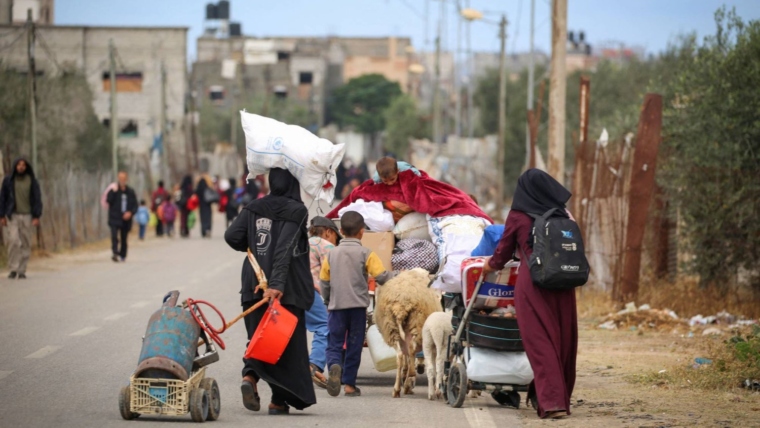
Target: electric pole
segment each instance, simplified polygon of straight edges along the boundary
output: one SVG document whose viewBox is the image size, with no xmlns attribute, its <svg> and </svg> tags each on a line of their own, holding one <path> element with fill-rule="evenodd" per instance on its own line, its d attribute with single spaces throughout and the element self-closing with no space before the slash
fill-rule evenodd
<svg viewBox="0 0 760 428">
<path fill-rule="evenodd" d="M 32 162 L 33 168 L 39 168 L 37 161 L 37 146 L 36 123 L 36 73 L 35 54 L 34 50 L 35 44 L 35 25 L 32 19 L 32 10 L 28 8 L 27 13 L 28 39 L 28 72 L 29 98 L 30 119 L 32 154 Z"/>
<path fill-rule="evenodd" d="M 552 49 L 550 79 L 549 113 L 548 148 L 548 173 L 561 183 L 564 183 L 565 131 L 566 112 L 565 108 L 566 94 L 566 66 L 565 59 L 566 55 L 567 25 L 567 0 L 553 0 L 552 7 Z"/>
<path fill-rule="evenodd" d="M 504 203 L 504 162 L 505 150 L 506 124 L 506 33 L 507 19 L 503 14 L 499 25 L 500 29 L 499 35 L 501 40 L 500 51 L 499 76 L 499 85 L 498 134 L 497 169 L 498 173 L 497 180 L 497 204 L 498 214 L 501 215 Z"/>
<path fill-rule="evenodd" d="M 455 109 L 456 118 L 455 119 L 455 131 L 457 138 L 461 138 L 462 134 L 461 119 L 462 113 L 461 90 L 460 88 L 461 84 L 461 71 L 459 62 L 461 57 L 461 34 L 462 18 L 460 14 L 461 8 L 459 1 L 456 2 L 457 11 L 457 36 L 456 53 L 454 57 L 454 70 L 455 76 L 454 80 L 455 94 L 456 98 L 455 99 L 456 104 Z"/>
<path fill-rule="evenodd" d="M 112 143 L 112 164 L 114 180 L 115 182 L 117 180 L 118 170 L 118 127 L 117 108 L 116 85 L 115 48 L 114 49 L 113 39 L 109 39 L 109 63 L 110 91 L 110 123 Z"/>
<path fill-rule="evenodd" d="M 534 48 L 534 31 L 535 9 L 535 0 L 531 0 L 530 29 L 530 53 L 529 60 L 528 83 L 528 89 L 527 110 L 529 111 L 533 109 L 534 99 L 534 77 L 535 71 Z M 529 169 L 531 164 L 531 144 L 530 125 L 526 122 L 526 146 L 525 169 Z"/>
<path fill-rule="evenodd" d="M 162 169 L 161 176 L 164 181 L 168 183 L 169 179 L 168 168 L 168 149 L 167 122 L 166 113 L 167 107 L 166 84 L 167 76 L 164 62 L 162 60 L 161 67 L 161 114 L 160 118 L 161 134 L 162 164 Z"/>
<path fill-rule="evenodd" d="M 440 78 L 440 24 L 439 26 L 439 34 L 436 38 L 435 43 L 436 48 L 435 59 L 435 75 L 433 89 L 433 133 L 434 143 L 440 145 L 442 142 L 440 129 L 441 115 L 440 96 L 439 92 Z"/>
</svg>

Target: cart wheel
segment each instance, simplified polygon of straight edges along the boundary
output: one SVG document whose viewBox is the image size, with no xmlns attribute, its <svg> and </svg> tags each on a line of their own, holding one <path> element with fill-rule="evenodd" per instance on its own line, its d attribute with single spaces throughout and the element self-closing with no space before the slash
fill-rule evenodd
<svg viewBox="0 0 760 428">
<path fill-rule="evenodd" d="M 468 390 L 468 381 L 465 366 L 461 363 L 457 363 L 451 367 L 448 378 L 448 383 L 447 387 L 448 393 L 448 400 L 450 405 L 455 408 L 458 408 L 462 406 L 465 400 Z"/>
<path fill-rule="evenodd" d="M 207 390 L 200 388 L 194 388 L 189 395 L 189 408 L 192 419 L 195 422 L 203 422 L 208 418 L 209 412 L 209 396 Z"/>
<path fill-rule="evenodd" d="M 131 412 L 130 407 L 131 400 L 130 391 L 130 386 L 125 386 L 121 388 L 119 396 L 119 407 L 120 413 L 123 419 L 127 420 L 131 420 L 136 419 L 140 415 L 137 413 Z"/>
<path fill-rule="evenodd" d="M 217 382 L 212 378 L 204 378 L 200 383 L 200 387 L 208 393 L 209 399 L 209 408 L 207 420 L 214 421 L 218 419 L 220 414 L 221 406 L 220 391 Z"/>
</svg>

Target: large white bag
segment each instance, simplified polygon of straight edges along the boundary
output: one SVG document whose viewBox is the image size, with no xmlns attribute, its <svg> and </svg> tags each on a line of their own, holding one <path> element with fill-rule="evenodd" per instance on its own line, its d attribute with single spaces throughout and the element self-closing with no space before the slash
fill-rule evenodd
<svg viewBox="0 0 760 428">
<path fill-rule="evenodd" d="M 496 383 L 518 385 L 527 385 L 533 380 L 534 376 L 530 363 L 527 357 L 526 353 L 502 352 L 484 348 L 469 347 L 470 360 L 467 363 L 467 378 L 474 381 L 489 383 Z"/>
<path fill-rule="evenodd" d="M 473 249 L 479 244 L 485 229 L 490 223 L 480 217 L 455 215 L 429 219 L 429 230 L 431 238 L 438 249 L 440 266 L 439 272 L 430 287 L 449 293 L 461 293 L 461 266 L 463 261 L 470 256 Z"/>
<path fill-rule="evenodd" d="M 246 160 L 250 172 L 248 178 L 252 179 L 259 174 L 267 174 L 271 168 L 285 168 L 298 179 L 302 190 L 313 198 L 318 198 L 330 203 L 334 198 L 334 192 L 337 181 L 335 172 L 345 153 L 345 147 L 342 143 L 335 145 L 329 141 L 318 137 L 302 127 L 286 124 L 273 119 L 241 111 L 241 122 L 246 141 Z"/>
<path fill-rule="evenodd" d="M 389 232 L 393 229 L 394 225 L 392 213 L 384 208 L 382 202 L 367 202 L 362 199 L 361 198 L 341 209 L 338 213 L 341 218 L 347 211 L 355 211 L 363 216 L 365 225 L 373 232 Z"/>
<path fill-rule="evenodd" d="M 418 212 L 414 212 L 406 215 L 399 220 L 393 230 L 394 234 L 398 240 L 408 239 L 410 238 L 415 239 L 426 240 L 432 242 L 429 231 L 427 215 Z"/>
</svg>

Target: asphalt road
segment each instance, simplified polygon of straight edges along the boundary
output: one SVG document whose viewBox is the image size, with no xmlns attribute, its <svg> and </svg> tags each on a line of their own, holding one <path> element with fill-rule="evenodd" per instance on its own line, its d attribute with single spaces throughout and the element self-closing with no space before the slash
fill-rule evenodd
<svg viewBox="0 0 760 428">
<path fill-rule="evenodd" d="M 177 418 L 142 418 L 123 422 L 118 411 L 118 392 L 135 369 L 148 319 L 160 305 L 162 296 L 169 290 L 180 289 L 180 298 L 204 299 L 213 303 L 230 319 L 239 313 L 240 269 L 244 256 L 229 249 L 224 242 L 222 218 L 216 218 L 213 239 L 201 240 L 196 229 L 190 239 L 154 239 L 133 243 L 126 263 L 112 263 L 108 250 L 94 249 L 33 261 L 25 281 L 7 279 L 4 272 L 0 282 L 0 427 L 50 427 L 175 426 L 191 422 L 189 415 Z M 221 360 L 208 368 L 207 375 L 216 378 L 220 385 L 222 406 L 220 419 L 210 424 L 219 427 L 264 424 L 268 427 L 362 426 L 367 427 L 405 426 L 428 427 L 490 427 L 517 426 L 530 411 L 501 408 L 490 397 L 470 398 L 460 410 L 427 400 L 425 376 L 419 376 L 415 395 L 391 398 L 395 371 L 380 373 L 374 370 L 368 351 L 364 352 L 358 383 L 362 390 L 361 398 L 329 397 L 325 390 L 317 389 L 317 404 L 301 412 L 295 411 L 289 416 L 269 416 L 264 412 L 250 412 L 242 406 L 239 389 L 241 360 L 246 339 L 242 321 L 223 334 L 228 349 L 221 352 Z M 262 402 L 265 407 L 271 395 L 268 386 L 260 385 Z"/>
</svg>

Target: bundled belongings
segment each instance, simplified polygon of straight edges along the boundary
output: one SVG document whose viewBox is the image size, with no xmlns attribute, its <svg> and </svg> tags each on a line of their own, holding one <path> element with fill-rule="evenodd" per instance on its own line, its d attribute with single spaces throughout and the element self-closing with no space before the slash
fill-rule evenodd
<svg viewBox="0 0 760 428">
<path fill-rule="evenodd" d="M 344 213 L 351 211 L 361 214 L 364 219 L 364 223 L 370 231 L 377 232 L 389 232 L 393 230 L 394 226 L 393 216 L 388 210 L 384 209 L 383 204 L 379 202 L 368 202 L 360 199 L 347 205 L 338 212 L 339 216 L 342 217 Z"/>
<path fill-rule="evenodd" d="M 504 232 L 505 225 L 490 225 L 485 228 L 484 233 L 480 242 L 476 248 L 471 252 L 471 256 L 475 257 L 480 256 L 489 256 L 493 255 Z"/>
<path fill-rule="evenodd" d="M 488 383 L 492 383 L 526 385 L 533 381 L 534 375 L 529 361 L 525 352 L 501 352 L 485 348 L 473 347 L 468 349 L 470 358 L 467 365 L 467 375 L 470 380 Z"/>
<path fill-rule="evenodd" d="M 470 257 L 471 253 L 481 240 L 484 229 L 491 224 L 483 218 L 471 216 L 454 216 L 429 219 L 429 229 L 433 242 L 437 246 L 440 264 L 439 273 L 431 286 L 444 292 L 461 293 L 461 267 L 464 260 Z"/>
<path fill-rule="evenodd" d="M 466 193 L 450 185 L 431 178 L 423 171 L 419 171 L 420 175 L 416 175 L 412 170 L 398 172 L 398 180 L 393 185 L 375 184 L 372 180 L 368 180 L 352 191 L 349 197 L 345 199 L 326 216 L 330 218 L 337 218 L 339 211 L 347 205 L 360 199 L 379 202 L 396 201 L 406 204 L 414 211 L 434 217 L 442 217 L 456 215 L 480 217 L 490 224 L 491 220 Z"/>
<path fill-rule="evenodd" d="M 413 212 L 406 215 L 398 221 L 393 229 L 394 235 L 400 240 L 412 238 L 432 241 L 429 231 L 428 220 L 428 216 L 422 213 Z"/>
<path fill-rule="evenodd" d="M 271 168 L 287 169 L 299 181 L 301 189 L 313 198 L 319 198 L 331 204 L 334 197 L 335 186 L 337 181 L 336 172 L 345 152 L 344 144 L 335 145 L 329 141 L 318 137 L 301 127 L 287 124 L 265 117 L 241 111 L 241 122 L 246 141 L 246 156 L 249 172 L 248 179 L 252 180 L 258 175 L 268 173 Z"/>
<path fill-rule="evenodd" d="M 433 273 L 437 271 L 439 265 L 437 251 L 435 245 L 428 241 L 424 240 L 410 238 L 399 241 L 393 251 L 391 262 L 393 270 L 410 270 L 416 268 L 421 268 Z"/>
</svg>

